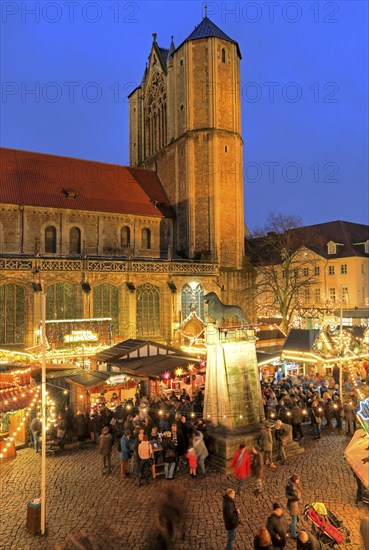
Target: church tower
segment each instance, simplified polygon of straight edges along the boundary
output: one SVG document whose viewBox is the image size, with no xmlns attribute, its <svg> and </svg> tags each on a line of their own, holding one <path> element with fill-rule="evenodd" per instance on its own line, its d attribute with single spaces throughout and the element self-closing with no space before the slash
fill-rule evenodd
<svg viewBox="0 0 369 550">
<path fill-rule="evenodd" d="M 205 16 L 201 22 L 176 49 L 172 40 L 169 49 L 159 47 L 155 33 L 150 54 L 141 85 L 130 94 L 130 165 L 156 171 L 163 185 L 176 215 L 174 242 L 174 253 L 193 259 L 218 261 L 221 267 L 239 270 L 242 266 L 244 243 L 243 174 L 240 93 L 240 63 L 241 57 L 239 45 Z"/>
</svg>

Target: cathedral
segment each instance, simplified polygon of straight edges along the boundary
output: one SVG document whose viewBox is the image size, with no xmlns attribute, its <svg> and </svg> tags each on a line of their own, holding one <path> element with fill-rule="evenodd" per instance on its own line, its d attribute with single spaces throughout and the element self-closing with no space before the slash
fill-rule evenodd
<svg viewBox="0 0 369 550">
<path fill-rule="evenodd" d="M 130 132 L 130 167 L 9 149 L 1 149 L 0 198 L 0 347 L 19 350 L 32 348 L 38 344 L 41 315 L 41 293 L 46 293 L 46 320 L 51 321 L 101 319 L 111 319 L 113 339 L 141 338 L 180 345 L 184 330 L 192 318 L 197 328 L 205 319 L 204 294 L 215 291 L 222 301 L 243 306 L 240 291 L 245 287 L 243 183 L 240 90 L 240 50 L 238 44 L 205 16 L 191 34 L 177 47 L 172 40 L 168 48 L 159 47 L 155 33 L 141 84 L 129 96 Z"/>
</svg>

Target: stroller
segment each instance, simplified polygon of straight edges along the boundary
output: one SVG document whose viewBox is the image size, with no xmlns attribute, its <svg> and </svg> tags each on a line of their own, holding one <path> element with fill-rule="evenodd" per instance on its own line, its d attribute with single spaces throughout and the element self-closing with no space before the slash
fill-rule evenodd
<svg viewBox="0 0 369 550">
<path fill-rule="evenodd" d="M 336 517 L 331 511 L 327 509 L 323 503 L 317 502 L 305 505 L 304 518 L 311 523 L 312 531 L 313 533 L 320 542 L 322 550 L 327 550 L 333 548 L 338 548 L 339 545 L 344 544 L 348 544 L 350 541 L 350 531 L 343 526 L 343 522 Z"/>
</svg>

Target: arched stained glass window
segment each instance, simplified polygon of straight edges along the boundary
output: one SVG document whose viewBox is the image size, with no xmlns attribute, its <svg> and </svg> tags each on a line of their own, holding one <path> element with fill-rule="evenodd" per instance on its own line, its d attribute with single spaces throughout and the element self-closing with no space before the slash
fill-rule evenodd
<svg viewBox="0 0 369 550">
<path fill-rule="evenodd" d="M 56 229 L 54 226 L 47 226 L 45 230 L 45 253 L 56 253 L 57 248 L 56 245 L 56 238 L 57 234 Z"/>
<path fill-rule="evenodd" d="M 130 233 L 131 235 L 130 228 L 127 226 L 125 226 L 121 228 L 121 246 L 122 248 L 130 245 L 131 240 Z"/>
<path fill-rule="evenodd" d="M 81 254 L 81 230 L 77 227 L 72 227 L 70 230 L 70 253 L 73 254 Z"/>
<path fill-rule="evenodd" d="M 158 288 L 148 283 L 137 288 L 136 299 L 136 312 L 137 334 L 139 336 L 156 336 L 161 334 L 160 325 L 160 297 Z"/>
<path fill-rule="evenodd" d="M 119 333 L 119 288 L 108 283 L 102 283 L 93 288 L 93 318 L 112 318 L 113 327 L 112 328 L 113 334 L 116 335 Z"/>
<path fill-rule="evenodd" d="M 0 284 L 0 344 L 21 344 L 25 343 L 25 288 L 16 284 Z"/>
<path fill-rule="evenodd" d="M 46 287 L 46 317 L 48 320 L 75 319 L 83 318 L 82 307 L 82 290 L 80 285 L 72 285 L 60 282 L 59 282 Z"/>
<path fill-rule="evenodd" d="M 148 228 L 144 228 L 142 231 L 142 238 L 141 247 L 144 249 L 151 249 L 151 232 Z"/>
<path fill-rule="evenodd" d="M 202 287 L 198 284 L 193 290 L 189 285 L 185 285 L 182 289 L 181 295 L 181 299 L 182 321 L 188 317 L 193 310 L 198 317 L 204 321 L 204 291 Z"/>
</svg>

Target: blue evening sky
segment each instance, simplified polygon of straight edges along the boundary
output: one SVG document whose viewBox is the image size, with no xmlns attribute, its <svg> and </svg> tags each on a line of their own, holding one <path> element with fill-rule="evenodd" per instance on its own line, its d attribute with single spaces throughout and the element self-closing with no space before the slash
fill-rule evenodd
<svg viewBox="0 0 369 550">
<path fill-rule="evenodd" d="M 250 228 L 262 224 L 270 211 L 300 215 L 307 224 L 339 219 L 368 224 L 368 5 L 367 1 L 266 1 L 208 2 L 208 17 L 239 44 L 243 58 L 241 64 L 242 113 L 244 150 L 245 221 Z M 80 1 L 76 0 L 42 1 L 3 1 L 1 5 L 1 146 L 119 164 L 129 164 L 127 95 L 140 83 L 155 31 L 160 46 L 169 47 L 171 35 L 178 46 L 202 19 L 202 1 Z"/>
</svg>

